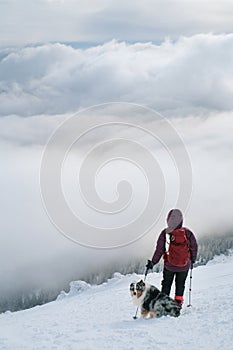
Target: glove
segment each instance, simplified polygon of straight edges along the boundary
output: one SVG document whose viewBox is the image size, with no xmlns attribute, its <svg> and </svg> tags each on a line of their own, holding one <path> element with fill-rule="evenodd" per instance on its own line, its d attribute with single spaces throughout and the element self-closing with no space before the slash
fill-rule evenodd
<svg viewBox="0 0 233 350">
<path fill-rule="evenodd" d="M 148 260 L 146 266 L 147 271 L 150 270 L 152 270 L 155 264 L 150 260 Z"/>
</svg>

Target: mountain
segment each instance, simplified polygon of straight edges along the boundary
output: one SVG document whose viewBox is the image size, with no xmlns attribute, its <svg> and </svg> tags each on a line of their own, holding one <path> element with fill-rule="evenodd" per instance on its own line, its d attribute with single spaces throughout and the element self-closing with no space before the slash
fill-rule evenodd
<svg viewBox="0 0 233 350">
<path fill-rule="evenodd" d="M 80 350 L 89 349 L 135 349 L 152 350 L 173 348 L 177 350 L 195 349 L 227 350 L 232 347 L 233 321 L 232 307 L 233 273 L 233 252 L 231 251 L 229 256 L 221 255 L 213 259 L 204 266 L 199 266 L 193 270 L 192 289 L 192 308 L 187 307 L 189 291 L 189 277 L 187 280 L 184 306 L 180 318 L 164 317 L 157 319 L 140 319 L 134 320 L 135 309 L 129 293 L 129 284 L 140 279 L 143 275 L 132 274 L 124 276 L 117 272 L 112 279 L 100 285 L 92 286 L 83 281 L 71 281 L 69 293 L 61 292 L 56 301 L 30 309 L 16 312 L 7 312 L 0 315 L 0 349 L 14 350 L 23 349 L 76 349 Z M 162 277 L 161 273 L 150 273 L 147 278 L 148 282 L 159 287 Z"/>
</svg>

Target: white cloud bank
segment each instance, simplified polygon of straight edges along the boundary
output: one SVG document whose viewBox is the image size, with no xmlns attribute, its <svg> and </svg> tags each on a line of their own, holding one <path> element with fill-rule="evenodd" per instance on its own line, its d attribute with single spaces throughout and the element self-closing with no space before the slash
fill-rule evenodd
<svg viewBox="0 0 233 350">
<path fill-rule="evenodd" d="M 49 114 L 73 112 L 80 108 L 100 103 L 112 101 L 122 101 L 138 103 L 152 107 L 166 115 L 173 114 L 185 115 L 208 110 L 231 110 L 233 106 L 233 34 L 223 35 L 210 35 L 199 35 L 188 38 L 182 38 L 175 42 L 166 41 L 159 46 L 149 43 L 145 44 L 139 43 L 131 45 L 112 41 L 103 45 L 86 49 L 75 49 L 71 47 L 59 44 L 52 44 L 20 49 L 2 50 L 0 65 L 0 115 L 6 115 L 14 114 L 25 116 L 44 113 Z"/>
</svg>

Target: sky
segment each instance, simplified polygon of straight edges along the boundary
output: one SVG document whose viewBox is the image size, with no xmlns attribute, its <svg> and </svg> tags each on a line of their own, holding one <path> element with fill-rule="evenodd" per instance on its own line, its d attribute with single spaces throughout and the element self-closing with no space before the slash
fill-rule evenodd
<svg viewBox="0 0 233 350">
<path fill-rule="evenodd" d="M 75 275 L 82 276 L 93 271 L 101 271 L 108 266 L 120 263 L 125 264 L 137 258 L 149 258 L 153 251 L 156 237 L 165 224 L 166 213 L 176 202 L 176 198 L 183 187 L 188 189 L 189 203 L 184 203 L 185 222 L 199 237 L 232 230 L 231 208 L 232 190 L 231 182 L 233 169 L 232 159 L 233 61 L 232 1 L 133 1 L 92 1 L 0 0 L 0 143 L 1 189 L 0 208 L 2 215 L 0 226 L 1 278 L 11 289 L 18 275 L 16 290 L 23 285 L 38 286 L 52 284 L 61 286 Z M 135 242 L 119 249 L 101 250 L 86 247 L 59 233 L 58 221 L 66 215 L 62 211 L 54 224 L 51 220 L 51 212 L 46 214 L 40 180 L 43 154 L 53 155 L 46 146 L 52 135 L 63 136 L 56 145 L 58 151 L 68 142 L 62 166 L 62 191 L 71 212 L 83 216 L 82 220 L 93 228 L 117 226 L 118 232 L 127 222 L 131 223 L 143 213 L 151 194 L 157 221 L 153 230 Z M 146 228 L 138 226 L 140 232 L 128 231 L 125 242 L 139 238 Z M 47 167 L 53 174 L 57 153 L 48 160 Z M 193 173 L 179 185 L 179 175 L 183 176 L 191 168 Z M 80 192 L 78 172 L 83 169 L 82 175 L 84 190 Z M 118 147 L 116 139 L 127 140 Z M 178 155 L 181 146 L 185 160 Z M 150 216 L 138 224 L 150 222 Z M 85 241 L 85 228 L 80 239 Z M 167 137 L 163 129 L 172 131 Z M 54 199 L 54 209 L 59 206 Z M 118 242 L 115 236 L 111 243 Z M 76 144 L 78 132 L 81 136 Z M 78 112 L 77 118 L 71 118 Z"/>
<path fill-rule="evenodd" d="M 113 39 L 131 41 L 129 42 L 146 41 L 161 42 L 167 36 L 174 40 L 183 35 L 190 36 L 199 33 L 230 33 L 232 29 L 233 4 L 231 0 L 218 1 L 214 0 L 195 1 L 189 0 L 147 0 L 143 1 L 137 0 L 133 1 L 95 0 L 82 1 L 78 0 L 33 0 L 0 0 L 0 42 L 4 45 L 22 45 L 32 43 L 53 41 L 102 43 Z"/>
</svg>

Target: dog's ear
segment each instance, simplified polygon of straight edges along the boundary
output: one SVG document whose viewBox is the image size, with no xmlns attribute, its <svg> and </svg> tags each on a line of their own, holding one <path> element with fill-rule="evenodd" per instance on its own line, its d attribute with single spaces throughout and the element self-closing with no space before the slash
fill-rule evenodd
<svg viewBox="0 0 233 350">
<path fill-rule="evenodd" d="M 136 284 L 132 282 L 130 285 L 130 290 L 134 290 L 134 285 Z"/>
<path fill-rule="evenodd" d="M 138 283 L 141 285 L 145 285 L 144 281 L 142 280 L 141 279 Z"/>
</svg>

